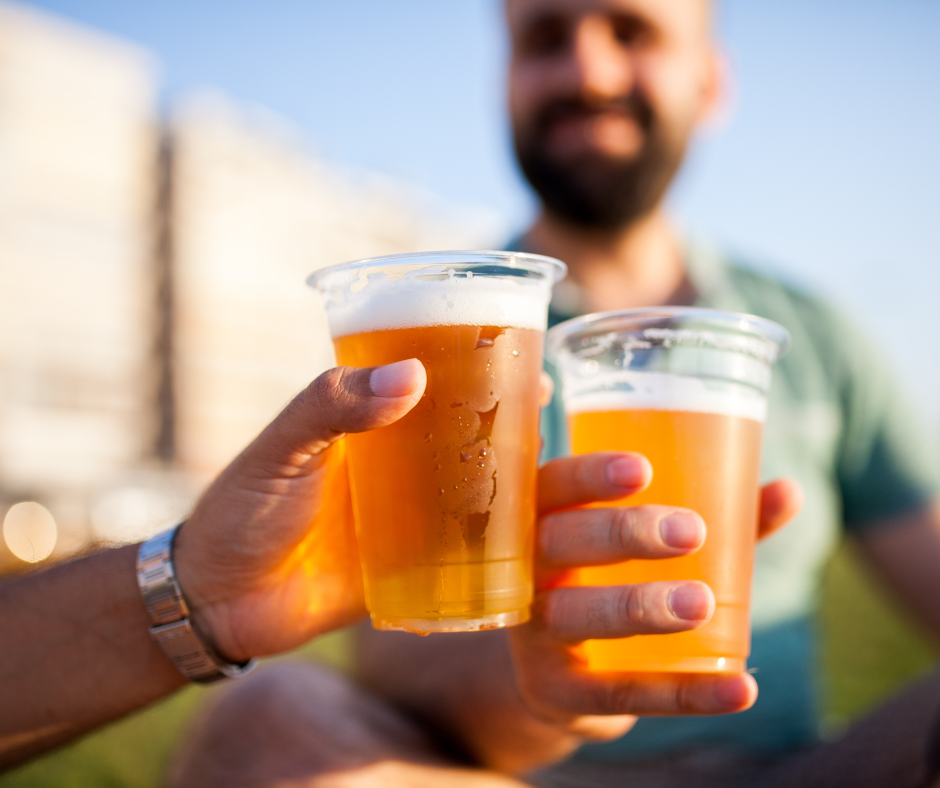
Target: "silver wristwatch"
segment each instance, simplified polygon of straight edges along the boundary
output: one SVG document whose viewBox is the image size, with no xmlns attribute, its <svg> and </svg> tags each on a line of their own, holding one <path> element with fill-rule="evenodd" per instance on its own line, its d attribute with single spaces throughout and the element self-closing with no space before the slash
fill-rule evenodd
<svg viewBox="0 0 940 788">
<path fill-rule="evenodd" d="M 163 652 L 186 678 L 201 683 L 209 683 L 223 678 L 242 676 L 255 667 L 257 660 L 252 659 L 242 664 L 226 663 L 197 633 L 189 620 L 189 610 L 175 575 L 172 552 L 174 539 L 183 521 L 142 543 L 137 555 L 137 578 L 142 597 L 152 623 L 150 633 Z"/>
</svg>

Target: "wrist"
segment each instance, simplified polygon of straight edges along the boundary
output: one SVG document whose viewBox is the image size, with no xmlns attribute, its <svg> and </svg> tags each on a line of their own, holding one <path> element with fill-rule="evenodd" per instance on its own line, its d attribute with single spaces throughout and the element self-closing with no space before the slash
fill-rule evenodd
<svg viewBox="0 0 940 788">
<path fill-rule="evenodd" d="M 230 662 L 221 656 L 205 634 L 206 626 L 203 620 L 201 633 L 193 623 L 190 609 L 177 577 L 173 553 L 174 542 L 181 523 L 140 544 L 137 556 L 137 580 L 144 604 L 151 621 L 150 633 L 166 656 L 183 675 L 191 680 L 206 683 L 226 677 L 238 677 L 254 668 L 254 660 L 237 663 Z"/>
<path fill-rule="evenodd" d="M 213 591 L 213 583 L 206 578 L 206 561 L 199 558 L 195 553 L 192 536 L 199 528 L 196 513 L 180 525 L 173 542 L 173 561 L 178 582 L 188 606 L 191 624 L 198 634 L 226 661 L 236 663 L 245 662 L 258 655 L 246 653 L 238 644 L 228 617 L 225 612 L 226 608 L 218 592 L 218 583 Z"/>
</svg>

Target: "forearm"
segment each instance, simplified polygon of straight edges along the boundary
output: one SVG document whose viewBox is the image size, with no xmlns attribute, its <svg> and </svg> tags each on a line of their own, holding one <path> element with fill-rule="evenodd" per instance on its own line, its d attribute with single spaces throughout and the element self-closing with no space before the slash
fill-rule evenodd
<svg viewBox="0 0 940 788">
<path fill-rule="evenodd" d="M 857 541 L 861 551 L 879 575 L 886 581 L 888 586 L 935 637 L 940 637 L 940 547 L 940 501 L 935 501 L 932 505 L 904 516 L 879 524 Z"/>
<path fill-rule="evenodd" d="M 524 704 L 517 689 L 505 633 L 501 631 L 442 635 L 421 638 L 407 634 L 376 632 L 364 624 L 357 631 L 357 672 L 361 683 L 397 706 L 432 725 L 454 740 L 478 762 L 490 768 L 512 773 L 529 771 L 565 757 L 581 742 L 580 738 L 535 717 Z"/>
<path fill-rule="evenodd" d="M 149 637 L 149 621 L 136 585 L 135 567 L 136 545 L 101 552 L 39 573 L 11 580 L 0 585 L 0 621 L 4 621 L 0 651 L 0 771 L 165 696 L 186 682 Z"/>
</svg>

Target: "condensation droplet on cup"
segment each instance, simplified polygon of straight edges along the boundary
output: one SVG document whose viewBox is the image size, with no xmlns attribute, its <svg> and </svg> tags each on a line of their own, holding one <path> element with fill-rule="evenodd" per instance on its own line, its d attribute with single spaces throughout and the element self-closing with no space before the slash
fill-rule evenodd
<svg viewBox="0 0 940 788">
<path fill-rule="evenodd" d="M 478 462 L 478 467 L 481 468 L 481 469 L 486 467 L 484 462 L 480 461 L 482 462 Z"/>
<path fill-rule="evenodd" d="M 519 355 L 519 351 L 517 350 L 513 350 L 511 355 L 515 357 Z"/>
<path fill-rule="evenodd" d="M 439 496 L 443 496 L 444 492 L 445 492 L 443 487 L 439 487 L 438 490 L 438 494 Z"/>
<path fill-rule="evenodd" d="M 593 359 L 582 362 L 580 370 L 580 374 L 583 376 L 591 376 L 597 373 L 600 367 L 599 363 Z"/>
<path fill-rule="evenodd" d="M 433 436 L 430 432 L 425 435 L 425 440 L 426 442 L 430 442 L 433 440 Z"/>
<path fill-rule="evenodd" d="M 460 458 L 461 462 L 465 463 L 471 459 L 471 455 L 469 452 L 461 451 L 460 454 Z"/>
</svg>

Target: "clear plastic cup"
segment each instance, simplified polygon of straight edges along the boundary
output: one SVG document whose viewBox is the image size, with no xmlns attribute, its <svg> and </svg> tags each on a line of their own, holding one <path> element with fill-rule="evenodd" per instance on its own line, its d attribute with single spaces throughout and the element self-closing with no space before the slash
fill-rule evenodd
<svg viewBox="0 0 940 788">
<path fill-rule="evenodd" d="M 690 508 L 705 518 L 707 539 L 695 555 L 661 560 L 634 560 L 616 565 L 579 569 L 570 582 L 577 585 L 616 585 L 665 580 L 700 580 L 712 587 L 718 604 L 712 619 L 701 628 L 683 633 L 587 641 L 582 648 L 591 671 L 736 672 L 744 670 L 750 649 L 750 591 L 757 526 L 761 443 L 773 362 L 788 349 L 789 335 L 780 325 L 758 317 L 706 309 L 674 307 L 595 314 L 562 323 L 548 332 L 548 355 L 560 372 L 572 454 L 606 450 L 633 451 L 647 456 L 654 469 L 649 489 L 606 506 L 653 504 Z"/>
<path fill-rule="evenodd" d="M 374 431 L 346 436 L 349 478 L 368 609 L 375 627 L 423 633 L 488 629 L 527 621 L 532 595 L 532 555 L 539 434 L 539 378 L 548 304 L 553 283 L 565 275 L 565 265 L 554 259 L 520 253 L 459 251 L 401 255 L 358 261 L 318 271 L 308 280 L 322 294 L 339 365 L 369 367 L 417 357 L 429 375 L 426 392 L 416 407 L 397 423 Z"/>
</svg>

